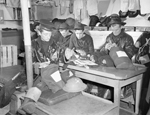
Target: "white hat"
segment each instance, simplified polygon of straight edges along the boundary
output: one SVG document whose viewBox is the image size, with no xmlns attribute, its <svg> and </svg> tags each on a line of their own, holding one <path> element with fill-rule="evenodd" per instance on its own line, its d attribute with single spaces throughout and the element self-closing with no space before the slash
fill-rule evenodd
<svg viewBox="0 0 150 115">
<path fill-rule="evenodd" d="M 86 18 L 85 18 L 80 22 L 83 24 L 87 26 L 89 26 L 90 20 L 90 18 L 88 17 Z"/>
<path fill-rule="evenodd" d="M 41 95 L 41 90 L 36 87 L 34 87 L 30 88 L 27 92 L 27 93 L 25 97 L 33 100 L 36 102 L 37 102 Z"/>
</svg>

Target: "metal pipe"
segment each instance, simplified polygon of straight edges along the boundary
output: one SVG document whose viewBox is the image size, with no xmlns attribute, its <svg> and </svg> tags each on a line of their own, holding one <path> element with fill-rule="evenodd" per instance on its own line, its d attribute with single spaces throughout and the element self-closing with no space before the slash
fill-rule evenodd
<svg viewBox="0 0 150 115">
<path fill-rule="evenodd" d="M 29 13 L 28 4 L 28 0 L 21 0 L 21 4 L 22 18 L 23 27 L 24 37 L 25 54 L 26 62 L 27 78 L 27 82 L 28 88 L 32 87 L 33 83 L 33 71 L 32 60 L 32 56 L 31 41 L 30 29 L 29 22 Z"/>
</svg>

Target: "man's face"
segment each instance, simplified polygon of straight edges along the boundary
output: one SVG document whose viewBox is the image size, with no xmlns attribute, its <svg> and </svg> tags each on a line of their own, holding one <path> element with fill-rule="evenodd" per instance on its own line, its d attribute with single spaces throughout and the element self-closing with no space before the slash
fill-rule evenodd
<svg viewBox="0 0 150 115">
<path fill-rule="evenodd" d="M 115 35 L 119 35 L 121 31 L 121 25 L 119 24 L 112 24 L 110 27 L 110 29 L 113 33 Z"/>
<path fill-rule="evenodd" d="M 81 39 L 83 35 L 83 30 L 75 30 L 75 34 L 78 39 Z"/>
<path fill-rule="evenodd" d="M 66 37 L 68 34 L 68 30 L 64 29 L 59 29 L 59 31 L 63 37 Z"/>
<path fill-rule="evenodd" d="M 41 36 L 41 40 L 43 41 L 47 41 L 48 42 L 50 40 L 52 33 L 51 31 L 43 30 L 42 29 Z"/>
</svg>

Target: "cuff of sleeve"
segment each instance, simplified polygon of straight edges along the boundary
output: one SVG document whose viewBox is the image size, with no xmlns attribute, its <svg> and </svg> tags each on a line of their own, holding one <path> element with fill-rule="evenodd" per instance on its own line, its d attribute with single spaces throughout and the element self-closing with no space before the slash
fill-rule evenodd
<svg viewBox="0 0 150 115">
<path fill-rule="evenodd" d="M 65 63 L 69 63 L 70 62 L 64 55 L 64 61 Z"/>
</svg>

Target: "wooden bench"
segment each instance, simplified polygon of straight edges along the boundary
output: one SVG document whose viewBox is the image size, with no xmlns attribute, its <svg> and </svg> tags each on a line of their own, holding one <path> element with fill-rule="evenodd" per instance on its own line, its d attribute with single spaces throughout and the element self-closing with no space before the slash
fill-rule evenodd
<svg viewBox="0 0 150 115">
<path fill-rule="evenodd" d="M 106 37 L 112 32 L 110 31 L 90 31 L 92 30 L 88 31 L 88 35 L 89 33 L 93 39 L 94 45 L 94 49 L 98 49 L 102 47 L 101 46 L 105 43 L 106 39 Z M 142 33 L 143 32 L 133 32 L 127 31 L 128 34 L 131 35 L 134 41 L 134 44 L 136 42 L 139 37 Z"/>
</svg>

